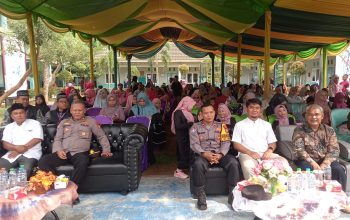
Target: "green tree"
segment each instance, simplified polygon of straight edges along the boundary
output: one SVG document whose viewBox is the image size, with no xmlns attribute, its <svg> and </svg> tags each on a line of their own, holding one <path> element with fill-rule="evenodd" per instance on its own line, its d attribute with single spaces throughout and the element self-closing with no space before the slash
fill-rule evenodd
<svg viewBox="0 0 350 220">
<path fill-rule="evenodd" d="M 164 68 L 167 68 L 169 63 L 171 62 L 171 58 L 169 52 L 170 48 L 170 44 L 168 43 L 166 43 L 163 48 L 162 48 L 160 52 L 159 52 L 154 56 L 148 59 L 148 63 L 152 74 L 153 72 L 154 63 L 155 63 L 156 73 L 158 79 L 159 73 L 159 61 L 160 59 L 163 64 Z"/>
<path fill-rule="evenodd" d="M 132 76 L 135 76 L 140 77 L 140 73 L 137 67 L 137 66 L 132 65 L 131 68 L 131 72 Z"/>
<path fill-rule="evenodd" d="M 44 83 L 43 93 L 46 99 L 48 99 L 48 90 L 55 82 L 57 73 L 60 71 L 63 65 L 68 66 L 73 66 L 73 64 L 78 62 L 87 63 L 89 62 L 88 58 L 89 50 L 88 45 L 82 42 L 80 39 L 76 38 L 70 33 L 61 34 L 53 32 L 47 28 L 45 24 L 40 19 L 34 24 L 35 45 L 38 61 L 42 63 L 42 76 Z M 26 22 L 22 20 L 20 21 L 8 20 L 8 24 L 9 28 L 12 32 L 15 39 L 14 44 L 19 44 L 24 41 L 24 49 L 20 51 L 29 56 L 29 42 L 26 27 Z M 51 65 L 55 67 L 51 74 L 51 70 L 50 72 Z"/>
</svg>

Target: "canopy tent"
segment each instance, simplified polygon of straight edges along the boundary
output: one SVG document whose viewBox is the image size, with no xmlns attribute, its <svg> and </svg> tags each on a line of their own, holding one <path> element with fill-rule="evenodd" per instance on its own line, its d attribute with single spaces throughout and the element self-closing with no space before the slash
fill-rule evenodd
<svg viewBox="0 0 350 220">
<path fill-rule="evenodd" d="M 101 0 L 97 1 L 93 0 L 0 0 L 0 13 L 13 19 L 23 19 L 32 14 L 35 20 L 40 17 L 53 31 L 64 32 L 71 31 L 83 40 L 91 42 L 92 37 L 139 58 L 147 58 L 157 53 L 167 41 L 171 40 L 187 55 L 195 57 L 202 57 L 210 53 L 221 55 L 224 44 L 225 56 L 236 57 L 239 50 L 241 58 L 263 60 L 269 53 L 272 58 L 269 63 L 274 63 L 280 60 L 284 62 L 295 59 L 307 59 L 313 57 L 321 48 L 328 54 L 335 55 L 347 47 L 350 34 L 350 1 L 336 0 L 305 0 L 301 1 L 289 0 L 223 0 L 219 1 L 205 0 Z M 265 43 L 267 27 L 271 27 L 270 39 Z M 271 13 L 271 19 L 264 16 L 269 9 Z M 266 19 L 271 21 L 271 26 L 266 26 Z M 243 40 L 238 44 L 238 38 Z"/>
</svg>

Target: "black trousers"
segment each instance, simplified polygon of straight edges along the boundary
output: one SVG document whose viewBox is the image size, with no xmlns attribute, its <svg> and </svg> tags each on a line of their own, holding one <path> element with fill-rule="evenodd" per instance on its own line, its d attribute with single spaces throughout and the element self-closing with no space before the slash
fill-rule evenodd
<svg viewBox="0 0 350 220">
<path fill-rule="evenodd" d="M 177 164 L 177 168 L 182 169 L 188 169 L 190 164 L 190 156 L 191 154 L 189 137 L 188 132 L 187 130 L 187 133 L 185 132 L 176 131 L 176 146 Z"/>
<path fill-rule="evenodd" d="M 345 191 L 346 184 L 347 180 L 346 174 L 344 168 L 340 165 L 338 161 L 333 161 L 330 166 L 331 166 L 332 180 L 337 180 L 342 186 L 343 191 Z M 295 165 L 303 170 L 307 169 L 305 168 L 310 168 L 311 171 L 312 169 L 312 168 L 311 164 L 304 160 L 298 160 L 294 161 Z"/>
<path fill-rule="evenodd" d="M 225 156 L 221 158 L 218 165 L 224 169 L 226 171 L 227 175 L 227 182 L 230 187 L 234 187 L 240 180 L 239 161 L 233 156 L 229 154 L 226 154 Z M 196 187 L 200 187 L 205 186 L 206 182 L 206 178 L 205 177 L 208 170 L 211 165 L 210 164 L 204 157 L 197 155 L 192 165 L 192 170 L 193 168 L 192 175 L 194 175 L 190 178 L 194 178 L 194 186 Z"/>
<path fill-rule="evenodd" d="M 49 154 L 44 156 L 39 160 L 38 165 L 41 170 L 47 171 L 51 171 L 56 174 L 57 174 L 56 169 L 56 167 L 70 164 L 73 165 L 74 169 L 70 177 L 70 180 L 74 182 L 74 183 L 78 185 L 81 183 L 85 176 L 87 171 L 87 167 L 89 166 L 90 160 L 88 153 L 89 152 L 76 153 L 78 154 L 71 155 L 68 151 L 67 155 L 67 159 L 62 159 L 58 157 L 57 153 Z"/>
</svg>

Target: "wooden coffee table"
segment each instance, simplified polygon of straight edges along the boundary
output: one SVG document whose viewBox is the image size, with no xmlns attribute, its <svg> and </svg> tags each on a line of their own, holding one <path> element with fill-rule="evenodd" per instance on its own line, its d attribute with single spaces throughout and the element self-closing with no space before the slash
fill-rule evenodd
<svg viewBox="0 0 350 220">
<path fill-rule="evenodd" d="M 70 181 L 66 189 L 51 190 L 46 193 L 41 195 L 37 195 L 32 192 L 29 192 L 27 197 L 22 198 L 17 200 L 10 200 L 0 196 L 0 219 L 5 220 L 33 220 L 42 219 L 46 214 L 50 212 L 54 215 L 55 219 L 59 219 L 59 218 L 54 210 L 63 204 L 72 205 L 73 201 L 78 198 L 77 187 L 74 183 Z"/>
</svg>

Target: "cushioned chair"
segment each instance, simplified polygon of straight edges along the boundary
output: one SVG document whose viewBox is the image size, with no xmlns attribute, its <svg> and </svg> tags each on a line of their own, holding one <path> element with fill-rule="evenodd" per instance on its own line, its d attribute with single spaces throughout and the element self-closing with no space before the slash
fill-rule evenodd
<svg viewBox="0 0 350 220">
<path fill-rule="evenodd" d="M 150 127 L 151 121 L 151 119 L 145 116 L 133 116 L 128 118 L 127 117 L 126 123 L 138 123 L 143 125 L 147 128 L 148 132 Z M 146 139 L 143 147 L 142 150 L 141 158 L 142 162 L 141 161 L 142 171 L 143 171 L 147 169 L 149 165 L 148 154 L 148 145 L 147 143 L 148 139 Z"/>
<path fill-rule="evenodd" d="M 95 118 L 96 122 L 101 125 L 102 124 L 113 124 L 113 122 L 112 118 L 111 118 L 107 116 L 101 115 L 97 115 Z"/>
<path fill-rule="evenodd" d="M 111 125 L 102 125 L 101 127 L 104 131 L 110 143 L 113 154 L 113 157 L 109 158 L 104 158 L 100 157 L 92 160 L 91 164 L 88 168 L 87 175 L 79 187 L 79 192 L 120 192 L 123 194 L 136 190 L 138 187 L 141 176 L 141 166 L 140 162 L 141 152 L 141 148 L 144 143 L 148 133 L 147 129 L 143 126 L 138 124 L 115 124 Z M 52 153 L 52 146 L 56 132 L 56 125 L 48 125 L 43 127 L 44 133 L 44 139 L 42 143 L 43 150 L 43 154 Z M 63 174 L 70 176 L 74 166 L 69 165 L 57 167 L 58 174 Z M 95 137 L 93 135 L 90 148 L 95 149 L 101 147 Z"/>
<path fill-rule="evenodd" d="M 213 165 L 215 166 L 211 166 L 206 174 L 206 186 L 205 190 L 207 195 L 228 195 L 227 175 L 223 168 Z M 191 178 L 192 174 L 193 171 L 191 166 L 190 171 L 190 191 L 193 197 L 196 197 L 195 186 L 194 188 L 193 178 Z"/>
<path fill-rule="evenodd" d="M 97 107 L 93 107 L 86 110 L 86 115 L 89 116 L 94 117 L 98 115 L 99 115 L 99 113 L 101 110 L 101 108 Z"/>
</svg>

